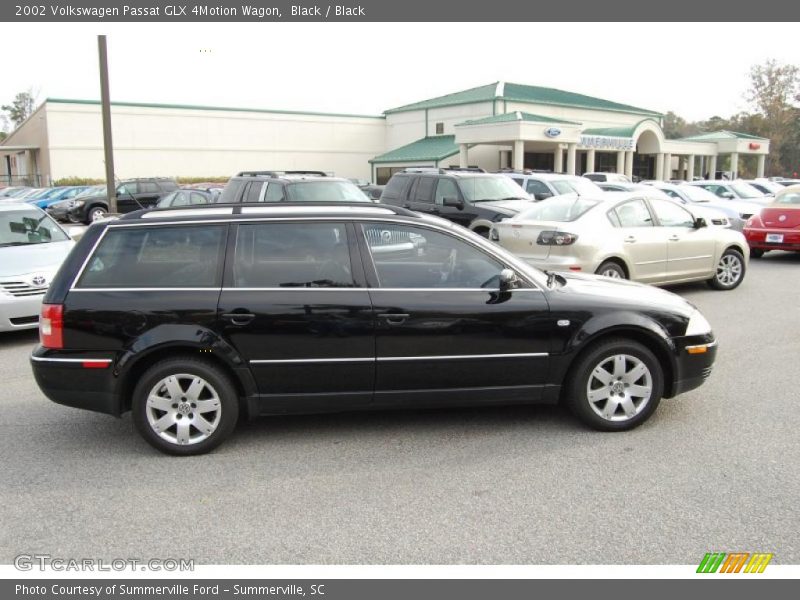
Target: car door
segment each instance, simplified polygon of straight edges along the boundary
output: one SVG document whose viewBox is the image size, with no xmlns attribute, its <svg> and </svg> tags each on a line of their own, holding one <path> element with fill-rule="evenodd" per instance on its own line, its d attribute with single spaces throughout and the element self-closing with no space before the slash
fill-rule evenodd
<svg viewBox="0 0 800 600">
<path fill-rule="evenodd" d="M 714 270 L 714 259 L 715 245 L 714 230 L 710 227 L 696 227 L 694 215 L 674 202 L 650 198 L 649 202 L 658 222 L 658 227 L 667 232 L 667 263 L 666 272 L 668 280 L 677 280 L 710 276 Z"/>
<path fill-rule="evenodd" d="M 549 343 L 549 309 L 544 294 L 531 283 L 523 282 L 518 289 L 503 291 L 499 290 L 499 272 L 507 266 L 485 249 L 449 232 L 416 224 L 364 222 L 361 226 L 361 243 L 376 319 L 375 342 L 376 362 L 375 404 L 445 403 L 536 400 L 547 380 Z"/>
<path fill-rule="evenodd" d="M 141 208 L 136 198 L 138 194 L 138 182 L 127 182 L 118 186 L 116 191 L 117 205 L 118 212 L 123 213 L 128 213 L 137 210 Z"/>
<path fill-rule="evenodd" d="M 435 176 L 417 176 L 409 189 L 408 194 L 403 206 L 408 209 L 423 213 L 439 215 L 440 213 L 439 207 L 434 205 L 434 191 L 437 179 Z"/>
<path fill-rule="evenodd" d="M 477 213 L 473 206 L 467 203 L 455 180 L 447 177 L 441 177 L 437 179 L 434 197 L 434 204 L 436 208 L 435 214 L 468 228 L 472 221 L 477 217 Z M 446 205 L 445 200 L 451 201 L 460 202 L 459 206 Z"/>
<path fill-rule="evenodd" d="M 142 181 L 138 183 L 138 191 L 136 197 L 140 205 L 146 208 L 152 207 L 157 203 L 158 199 L 162 193 L 162 191 L 156 182 L 149 181 Z"/>
<path fill-rule="evenodd" d="M 228 258 L 219 305 L 221 335 L 247 362 L 256 381 L 264 414 L 286 411 L 335 409 L 368 404 L 372 399 L 375 364 L 373 318 L 369 294 L 365 286 L 356 244 L 351 233 L 352 227 L 342 222 L 260 222 L 236 224 L 227 253 Z"/>
<path fill-rule="evenodd" d="M 666 275 L 667 249 L 667 236 L 663 228 L 656 227 L 653 217 L 647 204 L 644 199 L 638 198 L 625 201 L 618 204 L 608 213 L 614 227 L 612 235 L 617 236 L 616 245 L 624 254 L 630 268 L 630 278 L 637 281 L 652 282 L 663 280 Z"/>
</svg>

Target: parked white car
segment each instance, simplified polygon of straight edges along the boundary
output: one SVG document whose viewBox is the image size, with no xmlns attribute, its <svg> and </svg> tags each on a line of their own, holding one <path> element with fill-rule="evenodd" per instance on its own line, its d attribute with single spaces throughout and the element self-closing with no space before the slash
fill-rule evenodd
<svg viewBox="0 0 800 600">
<path fill-rule="evenodd" d="M 730 200 L 741 200 L 758 204 L 763 207 L 771 202 L 772 198 L 767 196 L 762 192 L 751 185 L 741 180 L 735 180 L 731 181 L 723 180 L 695 180 L 686 184 L 700 187 L 714 194 L 720 198 Z"/>
<path fill-rule="evenodd" d="M 583 177 L 595 182 L 624 182 L 631 183 L 631 180 L 626 175 L 617 173 L 605 172 L 588 172 L 583 174 Z"/>
<path fill-rule="evenodd" d="M 65 230 L 42 210 L 27 203 L 2 203 L 0 207 L 0 332 L 4 331 L 37 328 L 42 298 L 47 290 L 53 277 L 75 244 Z"/>
<path fill-rule="evenodd" d="M 585 272 L 655 284 L 664 284 L 705 280 L 715 289 L 728 290 L 737 287 L 744 278 L 749 256 L 748 246 L 742 234 L 729 228 L 707 226 L 706 220 L 687 208 L 669 199 L 650 197 L 640 192 L 626 193 L 615 192 L 596 197 L 559 196 L 535 204 L 514 217 L 494 224 L 489 238 L 539 269 Z"/>
<path fill-rule="evenodd" d="M 583 177 L 559 173 L 528 171 L 506 171 L 500 172 L 509 177 L 524 189 L 534 200 L 538 201 L 562 194 L 575 193 L 582 195 L 594 195 L 601 190 L 595 183 Z"/>
</svg>

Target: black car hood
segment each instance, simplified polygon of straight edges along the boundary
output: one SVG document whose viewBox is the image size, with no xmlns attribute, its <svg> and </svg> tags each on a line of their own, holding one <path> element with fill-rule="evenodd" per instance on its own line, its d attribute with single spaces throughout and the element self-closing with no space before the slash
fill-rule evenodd
<svg viewBox="0 0 800 600">
<path fill-rule="evenodd" d="M 614 279 L 598 275 L 567 272 L 560 272 L 555 276 L 563 278 L 563 285 L 556 289 L 556 293 L 574 294 L 586 297 L 594 297 L 606 303 L 639 310 L 649 308 L 676 313 L 688 317 L 696 310 L 695 306 L 677 294 L 653 286 L 620 279 Z"/>
</svg>

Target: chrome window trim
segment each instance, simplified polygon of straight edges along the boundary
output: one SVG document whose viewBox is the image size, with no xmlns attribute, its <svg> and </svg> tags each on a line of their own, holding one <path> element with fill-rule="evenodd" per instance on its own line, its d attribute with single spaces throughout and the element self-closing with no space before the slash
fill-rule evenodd
<svg viewBox="0 0 800 600">
<path fill-rule="evenodd" d="M 354 358 L 323 358 L 301 359 L 257 359 L 249 360 L 250 364 L 286 364 L 293 363 L 297 364 L 308 363 L 336 363 L 359 362 L 375 362 L 375 357 L 356 357 Z"/>
<path fill-rule="evenodd" d="M 213 287 L 143 287 L 139 288 L 133 287 L 106 288 L 100 287 L 84 287 L 71 289 L 70 291 L 79 292 L 152 292 L 175 291 L 210 291 L 219 292 L 221 288 L 218 286 Z"/>
<path fill-rule="evenodd" d="M 539 358 L 548 357 L 549 353 L 544 352 L 542 353 L 480 354 L 466 355 L 432 355 L 426 356 L 372 357 L 342 358 L 321 358 L 299 359 L 257 359 L 249 360 L 250 364 L 292 364 L 356 362 L 399 362 L 408 361 L 441 360 L 485 359 L 508 358 Z"/>
</svg>

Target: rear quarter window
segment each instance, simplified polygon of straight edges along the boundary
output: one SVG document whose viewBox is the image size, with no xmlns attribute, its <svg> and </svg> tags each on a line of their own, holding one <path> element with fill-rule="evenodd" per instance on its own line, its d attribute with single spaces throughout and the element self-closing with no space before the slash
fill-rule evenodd
<svg viewBox="0 0 800 600">
<path fill-rule="evenodd" d="M 220 283 L 222 253 L 226 236 L 226 225 L 197 226 L 110 228 L 89 260 L 78 284 L 78 288 L 149 288 L 218 287 Z"/>
<path fill-rule="evenodd" d="M 397 199 L 401 198 L 405 190 L 410 179 L 408 176 L 402 176 L 394 175 L 389 181 L 382 194 L 381 198 Z"/>
</svg>

